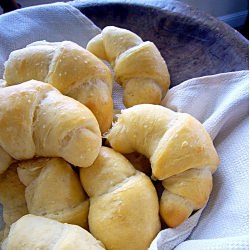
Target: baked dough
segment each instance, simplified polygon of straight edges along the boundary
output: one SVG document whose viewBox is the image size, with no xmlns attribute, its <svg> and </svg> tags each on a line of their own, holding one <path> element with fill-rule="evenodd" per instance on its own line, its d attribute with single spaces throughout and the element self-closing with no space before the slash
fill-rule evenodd
<svg viewBox="0 0 250 250">
<path fill-rule="evenodd" d="M 98 123 L 91 111 L 82 104 L 73 99 L 63 95 L 57 90 L 49 84 L 33 80 L 21 84 L 4 88 L 0 88 L 0 146 L 13 158 L 19 160 L 31 159 L 35 156 L 54 157 L 61 157 L 72 164 L 81 167 L 88 167 L 93 163 L 99 152 L 101 145 L 101 135 Z"/>
<path fill-rule="evenodd" d="M 0 146 L 0 157 L 1 161 L 0 166 L 0 174 L 2 174 L 10 165 L 13 161 L 13 160 L 9 154 Z"/>
<path fill-rule="evenodd" d="M 76 44 L 70 41 L 56 42 L 37 41 L 22 49 L 14 51 L 10 54 L 5 66 L 4 78 L 8 85 L 18 84 L 33 79 L 52 84 L 55 87 L 62 93 L 71 97 L 79 101 L 88 107 L 93 112 L 97 119 L 101 130 L 103 132 L 107 131 L 111 126 L 113 114 L 112 89 L 112 75 L 108 67 L 100 60 L 88 51 Z"/>
<path fill-rule="evenodd" d="M 89 200 L 82 187 L 78 176 L 68 163 L 60 158 L 41 158 L 18 163 L 17 169 L 20 180 L 26 185 L 25 196 L 29 213 L 35 215 L 44 216 L 64 223 L 75 224 L 87 229 L 88 225 L 87 224 L 89 205 Z"/>
<path fill-rule="evenodd" d="M 80 169 L 80 175 L 81 181 L 85 190 L 90 197 L 89 220 L 89 225 L 90 231 L 95 237 L 103 242 L 107 249 L 112 250 L 129 250 L 133 249 L 140 250 L 146 250 L 149 246 L 156 235 L 160 231 L 159 208 L 158 200 L 156 191 L 150 179 L 144 174 L 136 170 L 124 156 L 107 147 L 102 147 L 100 153 L 92 166 L 88 168 Z"/>
<path fill-rule="evenodd" d="M 165 222 L 171 227 L 176 227 L 188 218 L 192 213 L 192 212 L 201 208 L 207 203 L 210 194 L 212 190 L 212 174 L 210 169 L 204 166 L 204 169 L 191 169 L 187 170 L 182 173 L 173 176 L 161 181 L 165 189 L 161 197 L 160 204 L 160 213 Z"/>
<path fill-rule="evenodd" d="M 114 70 L 116 80 L 124 89 L 123 101 L 126 107 L 130 107 L 139 104 L 145 103 L 160 104 L 161 100 L 165 95 L 170 85 L 170 78 L 167 66 L 158 49 L 152 42 L 143 42 L 141 38 L 131 31 L 112 26 L 107 26 L 101 31 L 103 32 L 90 40 L 87 46 L 87 49 L 98 57 L 111 63 Z"/>
<path fill-rule="evenodd" d="M 73 250 L 102 250 L 106 249 L 103 247 L 101 242 L 96 240 L 91 234 L 82 228 L 78 226 L 69 224 L 64 224 L 48 218 L 32 215 L 28 214 L 19 219 L 17 222 L 12 225 L 7 239 L 4 242 L 2 246 L 2 250 L 32 250 L 36 249 L 51 250 L 60 250 L 64 249 Z"/>
<path fill-rule="evenodd" d="M 0 175 L 0 202 L 3 206 L 3 220 L 5 224 L 3 229 L 0 232 L 1 237 L 0 241 L 6 237 L 9 231 L 9 226 L 24 215 L 28 213 L 25 197 L 25 187 L 19 180 L 15 164 L 12 164 L 4 173 Z"/>
<path fill-rule="evenodd" d="M 162 106 L 147 104 L 141 104 L 122 111 L 117 121 L 106 136 L 107 139 L 112 148 L 121 153 L 126 154 L 136 151 L 150 159 L 152 170 L 153 179 L 161 180 L 165 189 L 162 196 L 160 204 L 160 213 L 166 223 L 169 227 L 174 227 L 180 224 L 189 217 L 192 212 L 204 206 L 208 200 L 212 187 L 212 175 L 218 167 L 219 159 L 210 137 L 203 126 L 195 118 L 188 114 L 174 112 Z"/>
</svg>

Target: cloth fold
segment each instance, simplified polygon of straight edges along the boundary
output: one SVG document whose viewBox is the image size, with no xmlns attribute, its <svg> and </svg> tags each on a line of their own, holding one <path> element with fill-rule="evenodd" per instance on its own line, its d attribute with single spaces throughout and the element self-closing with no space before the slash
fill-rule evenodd
<svg viewBox="0 0 250 250">
<path fill-rule="evenodd" d="M 22 48 L 32 42 L 42 40 L 46 40 L 50 42 L 54 42 L 66 40 L 72 41 L 83 47 L 86 47 L 88 41 L 100 32 L 100 29 L 90 20 L 80 13 L 81 12 L 69 4 L 58 2 L 60 3 L 42 5 L 21 9 L 1 15 L 0 20 L 0 80 L 4 71 L 4 63 L 8 58 L 11 51 Z"/>
<path fill-rule="evenodd" d="M 248 151 L 249 147 L 248 142 L 248 105 L 249 93 L 248 89 L 249 71 L 240 71 L 193 79 L 189 80 L 169 90 L 167 95 L 162 102 L 163 105 L 179 112 L 185 112 L 194 116 L 203 123 L 213 139 L 221 161 L 220 165 L 213 179 L 214 185 L 210 198 L 206 206 L 197 212 L 181 225 L 174 229 L 167 229 L 160 232 L 150 246 L 150 250 L 183 249 L 248 249 Z M 9 53 L 14 50 L 25 47 L 29 43 L 39 40 L 56 41 L 70 40 L 84 47 L 90 39 L 100 32 L 99 28 L 70 4 L 62 3 L 56 3 L 17 10 L 0 16 L 0 79 L 4 71 L 4 63 L 8 58 Z M 115 107 L 121 105 L 121 89 L 117 85 L 114 94 Z"/>
<path fill-rule="evenodd" d="M 238 73 L 232 72 L 209 76 L 202 77 L 186 81 L 170 90 L 162 102 L 162 105 L 179 112 L 185 112 L 190 114 L 197 118 L 206 128 L 214 140 L 216 136 L 223 128 L 227 129 L 227 125 L 232 126 L 232 122 L 235 118 L 244 116 L 248 111 L 248 107 L 246 104 L 248 101 L 248 71 L 239 71 Z M 236 106 L 238 110 L 235 110 Z"/>
<path fill-rule="evenodd" d="M 201 122 L 214 140 L 215 146 L 220 158 L 220 164 L 218 169 L 213 176 L 213 189 L 207 204 L 203 209 L 198 211 L 185 222 L 177 228 L 163 230 L 152 244 L 150 250 L 160 249 L 169 250 L 179 246 L 175 249 L 236 249 L 247 249 L 248 243 L 247 239 L 249 230 L 248 225 L 248 198 L 249 194 L 248 185 L 248 164 L 249 160 L 248 151 L 249 147 L 248 142 L 248 133 L 249 125 L 248 121 L 249 101 L 249 71 L 239 71 L 203 77 L 188 80 L 170 90 L 162 102 L 162 105 L 178 112 L 183 112 L 191 114 Z M 182 243 L 183 236 L 189 239 Z"/>
</svg>

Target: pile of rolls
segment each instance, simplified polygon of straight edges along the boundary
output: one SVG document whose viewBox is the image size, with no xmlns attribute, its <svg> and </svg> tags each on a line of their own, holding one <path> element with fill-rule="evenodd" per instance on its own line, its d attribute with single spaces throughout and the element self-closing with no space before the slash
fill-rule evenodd
<svg viewBox="0 0 250 250">
<path fill-rule="evenodd" d="M 56 42 L 37 41 L 11 53 L 5 64 L 5 71 L 0 84 L 0 202 L 3 207 L 4 228 L 0 231 L 3 250 L 26 249 L 77 249 L 146 250 L 162 228 L 179 226 L 197 210 L 205 206 L 212 190 L 212 176 L 219 164 L 219 159 L 211 139 L 201 123 L 189 114 L 175 112 L 160 105 L 170 85 L 170 78 L 167 66 L 158 49 L 152 42 L 144 41 L 131 31 L 110 26 L 103 29 L 102 33 L 90 40 L 86 49 L 70 41 Z M 113 77 L 123 88 L 123 101 L 126 108 L 118 116 L 117 120 L 113 123 L 114 109 L 112 97 Z M 113 69 L 114 77 L 109 68 L 102 60 L 108 61 Z"/>
</svg>

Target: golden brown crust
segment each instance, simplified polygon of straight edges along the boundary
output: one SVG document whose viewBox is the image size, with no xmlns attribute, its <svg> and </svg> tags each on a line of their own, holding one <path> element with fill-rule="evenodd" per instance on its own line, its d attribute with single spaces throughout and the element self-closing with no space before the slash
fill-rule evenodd
<svg viewBox="0 0 250 250">
<path fill-rule="evenodd" d="M 44 41 L 39 41 L 29 45 L 25 48 L 19 50 L 13 51 L 10 55 L 5 68 L 4 77 L 8 85 L 18 84 L 33 79 L 49 83 L 58 89 L 62 93 L 71 97 L 79 101 L 88 107 L 95 115 L 100 125 L 102 133 L 106 131 L 111 127 L 113 113 L 112 90 L 112 76 L 108 67 L 100 60 L 88 51 L 73 42 L 67 41 L 52 43 Z"/>
<path fill-rule="evenodd" d="M 44 216 L 65 223 L 75 224 L 87 228 L 87 221 L 89 205 L 88 197 L 86 195 L 82 187 L 78 176 L 72 169 L 70 165 L 60 158 L 55 158 L 45 159 L 41 158 L 41 159 L 27 161 L 19 163 L 18 171 L 22 180 L 27 184 L 28 184 L 25 190 L 25 196 L 27 203 L 29 213 L 36 215 Z M 34 171 L 36 172 L 32 175 L 30 173 Z"/>
<path fill-rule="evenodd" d="M 0 146 L 10 155 L 15 159 L 21 160 L 33 158 L 35 155 L 49 157 L 61 157 L 74 165 L 82 167 L 86 167 L 90 166 L 98 155 L 101 144 L 101 134 L 96 119 L 90 110 L 80 103 L 71 98 L 63 95 L 49 84 L 44 83 L 33 80 L 25 83 L 0 89 L 0 111 L 2 114 L 0 120 L 1 124 L 0 131 Z"/>
<path fill-rule="evenodd" d="M 143 250 L 147 249 L 154 238 L 160 229 L 159 212 L 159 206 L 156 191 L 153 185 L 148 177 L 142 173 L 136 171 L 126 158 L 112 149 L 104 147 L 102 147 L 99 155 L 94 163 L 91 167 L 80 170 L 81 181 L 86 191 L 90 197 L 89 224 L 90 232 L 97 238 L 103 242 L 107 249 L 114 249 L 118 250 L 133 249 Z"/>
<path fill-rule="evenodd" d="M 167 225 L 172 228 L 177 226 L 184 222 L 192 213 L 194 208 L 191 202 L 188 200 L 182 197 L 167 191 L 168 190 L 164 190 L 160 200 L 160 214 L 162 218 Z"/>
<path fill-rule="evenodd" d="M 162 181 L 162 183 L 165 189 L 172 193 L 180 196 L 185 198 L 191 202 L 195 211 L 203 207 L 207 202 L 212 189 L 212 175 L 210 170 L 206 168 L 200 169 L 190 169 L 185 171 L 181 173 L 170 177 Z"/>
<path fill-rule="evenodd" d="M 164 94 L 165 94 L 170 84 L 166 84 L 166 81 L 169 77 L 165 62 L 162 57 L 160 53 L 156 47 L 152 42 L 145 42 L 132 48 L 119 56 L 116 61 L 116 64 L 114 69 L 116 73 L 116 78 L 118 82 L 125 82 L 132 78 L 140 78 L 151 79 L 158 83 Z"/>
<path fill-rule="evenodd" d="M 152 42 L 143 42 L 139 36 L 128 30 L 119 28 L 112 26 L 108 26 L 103 29 L 102 33 L 90 40 L 87 46 L 88 50 L 97 56 L 111 63 L 115 73 L 115 78 L 118 83 L 123 86 L 124 90 L 123 101 L 126 107 L 130 107 L 135 105 L 144 103 L 159 104 L 161 100 L 165 95 L 170 85 L 170 79 L 167 66 L 159 51 Z"/>
<path fill-rule="evenodd" d="M 176 226 L 181 223 L 191 214 L 193 210 L 197 210 L 206 204 L 212 189 L 212 173 L 217 169 L 219 162 L 219 158 L 209 135 L 199 121 L 187 114 L 179 113 L 174 112 L 162 106 L 147 104 L 142 104 L 122 111 L 118 118 L 118 120 L 106 136 L 109 143 L 112 147 L 119 152 L 126 154 L 136 151 L 148 157 L 151 163 L 153 179 L 163 180 L 163 185 L 168 192 L 163 192 L 160 208 L 161 214 L 168 226 Z"/>
</svg>

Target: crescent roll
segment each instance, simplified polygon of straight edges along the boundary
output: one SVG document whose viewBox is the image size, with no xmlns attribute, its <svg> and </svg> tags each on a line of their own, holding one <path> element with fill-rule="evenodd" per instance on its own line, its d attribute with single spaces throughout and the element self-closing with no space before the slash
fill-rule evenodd
<svg viewBox="0 0 250 250">
<path fill-rule="evenodd" d="M 45 250 L 60 249 L 67 249 L 71 250 L 75 249 L 80 250 L 103 250 L 105 249 L 100 241 L 98 241 L 87 231 L 77 225 L 65 224 L 59 222 L 54 220 L 39 216 L 28 214 L 19 219 L 17 222 L 12 225 L 9 234 L 7 238 L 4 242 L 2 246 L 2 250 L 28 250 L 41 249 Z"/>
<path fill-rule="evenodd" d="M 144 250 L 148 248 L 160 229 L 159 208 L 157 193 L 150 179 L 144 174 L 136 170 L 124 156 L 107 147 L 102 147 L 96 160 L 90 168 L 80 169 L 80 175 L 81 181 L 85 190 L 90 197 L 89 220 L 89 225 L 90 231 L 95 237 L 103 242 L 107 249 L 112 250 L 129 250 L 133 249 L 140 250 Z"/>
<path fill-rule="evenodd" d="M 14 51 L 10 54 L 5 66 L 4 78 L 6 81 L 7 85 L 13 85 L 33 79 L 49 83 L 59 90 L 60 92 L 77 100 L 87 106 L 93 113 L 96 117 L 102 132 L 107 131 L 111 126 L 113 114 L 112 87 L 112 75 L 108 67 L 100 60 L 88 51 L 73 42 L 67 41 L 53 43 L 44 41 L 39 41 L 30 44 L 26 47 L 22 49 Z"/>
<path fill-rule="evenodd" d="M 88 167 L 94 162 L 99 152 L 101 145 L 101 133 L 96 119 L 90 110 L 82 104 L 71 98 L 63 95 L 57 90 L 49 84 L 33 80 L 18 85 L 0 88 L 0 147 L 14 159 L 19 160 L 31 159 L 35 156 L 54 157 L 61 157 L 73 165 L 81 167 Z"/>
<path fill-rule="evenodd" d="M 103 32 L 90 40 L 87 46 L 87 49 L 98 57 L 111 63 L 114 70 L 116 80 L 124 89 L 123 101 L 126 107 L 130 107 L 135 105 L 144 103 L 159 104 L 169 88 L 170 82 L 170 78 L 167 66 L 155 44 L 149 41 L 143 42 L 141 38 L 131 31 L 112 26 L 107 26 L 101 31 Z"/>
<path fill-rule="evenodd" d="M 65 223 L 78 225 L 84 228 L 87 228 L 87 222 L 89 206 L 89 201 L 83 189 L 78 176 L 68 163 L 60 158 L 41 158 L 18 163 L 18 167 L 17 169 L 20 180 L 26 185 L 25 196 L 29 213 L 36 215 L 43 216 Z"/>
<path fill-rule="evenodd" d="M 210 137 L 200 122 L 188 114 L 174 112 L 162 106 L 147 104 L 141 104 L 123 111 L 117 121 L 107 135 L 108 141 L 112 148 L 121 153 L 126 154 L 136 151 L 150 159 L 153 178 L 160 180 L 165 188 L 160 203 L 160 211 L 161 215 L 168 226 L 173 227 L 177 226 L 190 216 L 192 212 L 204 206 L 208 199 L 212 189 L 212 175 L 216 170 L 219 163 L 219 159 Z"/>
</svg>

